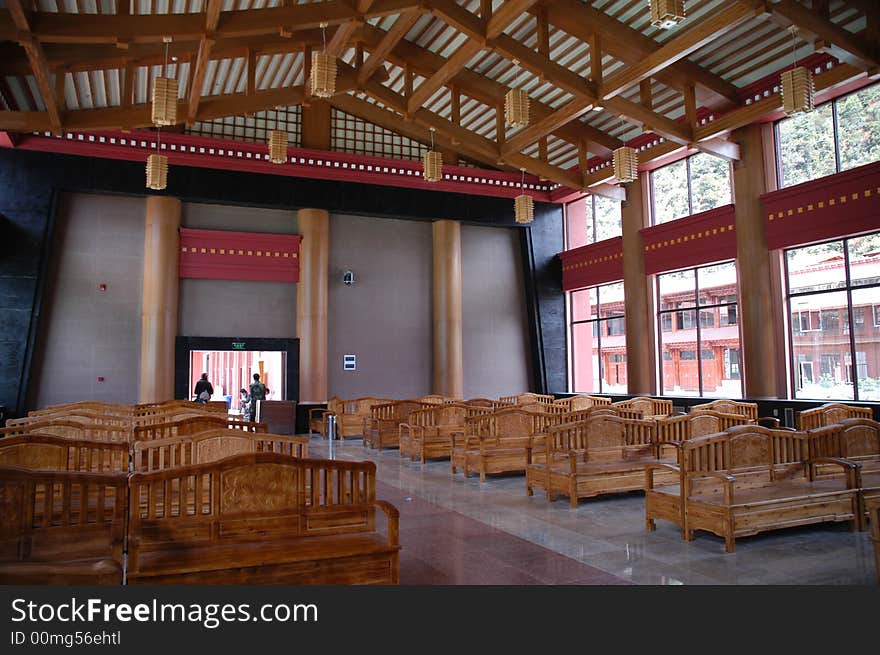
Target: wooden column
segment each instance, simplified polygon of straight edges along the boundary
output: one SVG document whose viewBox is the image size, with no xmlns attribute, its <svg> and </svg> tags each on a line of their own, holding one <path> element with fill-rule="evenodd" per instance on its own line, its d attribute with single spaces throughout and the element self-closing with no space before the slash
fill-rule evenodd
<svg viewBox="0 0 880 655">
<path fill-rule="evenodd" d="M 179 233 L 181 210 L 181 201 L 171 197 L 151 195 L 147 197 L 146 208 L 142 307 L 142 332 L 140 386 L 140 402 L 159 402 L 174 399 L 174 353 L 178 322 L 178 287 Z"/>
<path fill-rule="evenodd" d="M 463 398 L 462 308 L 460 223 L 452 220 L 441 220 L 433 222 L 433 392 L 456 398 Z"/>
<path fill-rule="evenodd" d="M 302 107 L 302 147 L 325 150 L 331 150 L 331 106 L 328 101 L 310 97 L 309 104 Z"/>
<path fill-rule="evenodd" d="M 656 393 L 653 342 L 654 327 L 653 306 L 644 261 L 643 242 L 639 231 L 646 226 L 646 205 L 648 194 L 645 187 L 648 183 L 648 173 L 641 173 L 638 180 L 626 185 L 627 198 L 622 204 L 622 239 L 625 303 L 625 317 L 627 360 L 627 385 L 629 394 L 651 395 Z"/>
<path fill-rule="evenodd" d="M 742 159 L 734 164 L 733 178 L 736 213 L 737 260 L 742 353 L 745 393 L 748 398 L 776 398 L 777 364 L 773 323 L 771 264 L 767 243 L 765 221 L 759 196 L 766 191 L 766 182 L 761 125 L 755 124 L 734 131 L 731 138 L 740 144 Z"/>
<path fill-rule="evenodd" d="M 300 352 L 300 402 L 325 402 L 327 398 L 327 317 L 328 295 L 329 225 L 329 213 L 322 209 L 299 209 L 298 214 L 299 231 L 302 236 L 300 251 L 300 279 L 297 290 L 297 330 Z"/>
</svg>

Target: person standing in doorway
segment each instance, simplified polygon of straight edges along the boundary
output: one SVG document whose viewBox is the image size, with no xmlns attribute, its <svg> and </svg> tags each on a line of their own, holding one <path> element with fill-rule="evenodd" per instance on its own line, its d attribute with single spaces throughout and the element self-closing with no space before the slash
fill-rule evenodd
<svg viewBox="0 0 880 655">
<path fill-rule="evenodd" d="M 194 400 L 201 403 L 207 403 L 210 399 L 214 392 L 213 387 L 209 381 L 207 373 L 202 373 L 201 378 L 196 384 L 193 392 L 195 397 Z"/>
<path fill-rule="evenodd" d="M 260 375 L 254 372 L 253 377 L 254 382 L 250 386 L 249 390 L 250 402 L 250 421 L 257 421 L 257 402 L 260 401 L 265 400 L 269 392 L 265 384 L 260 381 Z"/>
</svg>

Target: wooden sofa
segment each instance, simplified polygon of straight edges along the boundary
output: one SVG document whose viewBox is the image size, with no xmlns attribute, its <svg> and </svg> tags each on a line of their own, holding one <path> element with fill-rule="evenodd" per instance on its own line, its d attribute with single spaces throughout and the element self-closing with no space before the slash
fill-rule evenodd
<svg viewBox="0 0 880 655">
<path fill-rule="evenodd" d="M 639 419 L 626 419 L 609 413 L 595 412 L 584 421 L 550 427 L 547 432 L 545 454 L 536 460 L 530 456 L 526 472 L 526 487 L 528 495 L 532 495 L 535 487 L 544 488 L 549 503 L 557 495 L 568 496 L 572 508 L 576 508 L 580 499 L 602 495 L 645 489 L 645 465 L 663 462 L 675 464 L 676 459 L 658 460 L 657 428 L 654 421 Z M 673 484 L 677 479 L 677 474 L 668 472 L 666 481 Z"/>
<path fill-rule="evenodd" d="M 336 416 L 338 421 L 338 416 L 344 412 L 344 401 L 336 396 L 332 396 L 327 402 L 326 408 L 313 408 L 308 410 L 308 417 L 309 433 L 316 433 L 323 437 L 327 437 L 327 416 L 332 415 Z"/>
<path fill-rule="evenodd" d="M 423 465 L 430 458 L 447 458 L 451 456 L 452 448 L 452 434 L 464 433 L 467 418 L 490 413 L 490 408 L 454 403 L 418 409 L 410 413 L 408 421 L 399 425 L 399 453 L 401 457 L 409 456 L 414 462 L 417 458 Z"/>
<path fill-rule="evenodd" d="M 804 431 L 831 425 L 850 418 L 858 418 L 873 419 L 873 411 L 869 408 L 852 406 L 841 403 L 828 403 L 819 407 L 799 412 L 797 416 L 797 424 L 798 430 Z"/>
<path fill-rule="evenodd" d="M 810 455 L 814 458 L 828 457 L 835 458 L 844 458 L 859 465 L 859 505 L 860 529 L 865 529 L 868 516 L 867 503 L 873 499 L 880 499 L 880 423 L 869 419 L 845 419 L 839 423 L 808 431 L 810 439 Z M 818 476 L 831 475 L 841 475 L 839 468 L 832 466 L 817 469 Z"/>
<path fill-rule="evenodd" d="M 307 457 L 309 438 L 305 437 L 242 432 L 223 429 L 218 429 L 191 435 L 180 435 L 163 439 L 135 442 L 132 449 L 132 471 L 137 472 L 147 472 L 211 462 L 234 455 L 262 452 L 268 452 L 303 458 Z"/>
<path fill-rule="evenodd" d="M 364 420 L 364 424 L 362 432 L 363 445 L 371 448 L 380 450 L 387 447 L 399 447 L 400 425 L 409 422 L 410 413 L 420 409 L 434 407 L 437 403 L 425 403 L 419 400 L 398 400 L 372 406 L 369 418 Z"/>
<path fill-rule="evenodd" d="M 0 439 L 0 466 L 10 466 L 35 470 L 58 471 L 71 471 L 117 473 L 128 473 L 130 468 L 129 459 L 129 445 L 124 442 L 108 442 L 80 440 L 41 434 L 28 434 Z"/>
<path fill-rule="evenodd" d="M 371 417 L 372 406 L 392 402 L 388 399 L 375 397 L 362 397 L 355 399 L 342 401 L 342 410 L 336 413 L 336 430 L 337 438 L 342 439 L 353 437 L 362 437 L 365 420 Z M 329 414 L 325 414 L 325 420 Z"/>
<path fill-rule="evenodd" d="M 832 521 L 849 521 L 854 529 L 858 519 L 858 464 L 837 458 L 809 458 L 809 436 L 802 432 L 772 430 L 752 425 L 732 427 L 722 433 L 693 438 L 681 445 L 681 466 L 663 463 L 646 466 L 646 527 L 653 531 L 656 519 L 669 520 L 681 526 L 683 539 L 690 540 L 696 530 L 708 531 L 724 538 L 726 552 L 734 552 L 736 538 L 787 527 Z M 841 477 L 816 477 L 816 466 L 826 464 L 839 466 L 846 474 Z M 659 484 L 654 476 L 659 470 L 679 472 L 679 484 Z"/>
<path fill-rule="evenodd" d="M 481 482 L 485 482 L 487 474 L 525 471 L 529 456 L 538 461 L 543 455 L 545 433 L 549 424 L 548 415 L 529 411 L 515 406 L 506 408 L 487 414 L 467 418 L 464 432 L 452 434 L 452 451 L 450 459 L 451 472 L 455 474 L 460 467 L 467 478 L 473 470 L 479 472 Z"/>
<path fill-rule="evenodd" d="M 374 463 L 300 459 L 272 453 L 260 453 L 230 457 L 211 463 L 147 473 L 135 473 L 130 477 L 128 584 L 397 584 L 399 580 L 399 513 L 391 504 L 375 500 L 375 467 Z M 387 516 L 387 536 L 377 531 L 375 516 L 377 507 Z"/>
<path fill-rule="evenodd" d="M 627 400 L 615 402 L 610 406 L 626 409 L 630 409 L 640 411 L 645 419 L 655 418 L 662 418 L 673 414 L 673 404 L 671 400 L 665 399 L 656 399 L 648 397 L 635 397 Z"/>
<path fill-rule="evenodd" d="M 121 584 L 123 580 L 123 554 L 126 529 L 127 473 L 95 473 L 76 471 L 42 471 L 0 465 L 0 565 L 0 584 L 53 584 L 57 585 L 88 584 Z"/>
</svg>

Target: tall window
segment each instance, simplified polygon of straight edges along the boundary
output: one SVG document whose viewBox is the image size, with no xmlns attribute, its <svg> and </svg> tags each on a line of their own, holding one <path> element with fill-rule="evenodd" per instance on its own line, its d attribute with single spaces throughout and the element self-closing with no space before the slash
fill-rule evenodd
<svg viewBox="0 0 880 655">
<path fill-rule="evenodd" d="M 570 295 L 570 310 L 572 391 L 580 393 L 627 393 L 624 299 L 623 282 L 574 291 Z"/>
<path fill-rule="evenodd" d="M 801 113 L 778 122 L 776 126 L 778 173 L 780 187 L 786 187 L 880 160 L 880 84 L 875 84 L 822 105 L 807 113 Z"/>
<path fill-rule="evenodd" d="M 657 169 L 651 173 L 651 188 L 653 224 L 657 225 L 724 205 L 732 202 L 729 163 L 721 158 L 702 153 Z"/>
<path fill-rule="evenodd" d="M 622 235 L 621 202 L 595 195 L 589 195 L 566 205 L 566 249 L 572 249 L 588 244 Z"/>
<path fill-rule="evenodd" d="M 785 256 L 789 317 L 789 347 L 794 398 L 880 401 L 880 262 L 880 232 L 869 235 L 787 250 Z"/>
<path fill-rule="evenodd" d="M 662 393 L 672 395 L 737 398 L 742 396 L 741 353 L 737 301 L 737 279 L 735 262 L 719 264 L 657 275 L 657 288 L 659 301 L 658 322 L 658 335 Z"/>
</svg>

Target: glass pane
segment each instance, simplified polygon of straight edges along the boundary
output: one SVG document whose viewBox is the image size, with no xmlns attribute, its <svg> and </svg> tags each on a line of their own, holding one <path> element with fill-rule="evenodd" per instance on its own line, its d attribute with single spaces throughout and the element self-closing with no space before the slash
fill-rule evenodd
<svg viewBox="0 0 880 655">
<path fill-rule="evenodd" d="M 838 137 L 841 171 L 861 165 L 880 160 L 880 84 L 874 84 L 837 101 Z"/>
<path fill-rule="evenodd" d="M 658 280 L 661 309 L 671 309 L 679 306 L 678 302 L 682 300 L 688 300 L 693 304 L 695 297 L 695 273 L 693 268 L 688 270 L 680 271 L 659 275 Z"/>
<path fill-rule="evenodd" d="M 841 288 L 845 287 L 845 270 L 842 240 L 786 251 L 788 270 L 789 291 L 793 293 Z"/>
<path fill-rule="evenodd" d="M 627 393 L 627 375 L 625 349 L 625 345 L 618 345 L 610 346 L 611 339 L 603 338 L 602 343 L 602 389 L 603 393 L 614 393 L 623 394 Z"/>
<path fill-rule="evenodd" d="M 652 184 L 653 216 L 653 224 L 660 224 L 689 215 L 686 159 L 658 169 L 651 173 Z"/>
<path fill-rule="evenodd" d="M 573 322 L 598 318 L 597 305 L 597 289 L 594 287 L 592 288 L 571 292 L 571 313 Z"/>
<path fill-rule="evenodd" d="M 736 265 L 733 261 L 727 263 L 714 265 L 697 269 L 697 277 L 700 290 L 699 304 L 717 304 L 723 302 L 736 301 L 737 285 L 737 276 Z"/>
<path fill-rule="evenodd" d="M 781 186 L 786 187 L 835 173 L 835 166 L 833 120 L 831 103 L 827 103 L 811 112 L 798 114 L 778 122 L 778 133 L 781 176 Z"/>
<path fill-rule="evenodd" d="M 859 400 L 880 401 L 880 287 L 853 290 L 852 297 L 854 320 L 854 333 L 856 356 L 856 374 L 858 378 Z"/>
<path fill-rule="evenodd" d="M 572 368 L 573 392 L 584 393 L 600 392 L 598 347 L 599 343 L 593 332 L 594 323 L 580 323 L 572 326 Z"/>
<path fill-rule="evenodd" d="M 727 161 L 711 155 L 701 153 L 690 158 L 692 206 L 693 214 L 731 203 L 730 165 Z"/>
<path fill-rule="evenodd" d="M 876 284 L 880 282 L 880 233 L 873 234 L 847 240 L 847 245 L 849 252 L 851 284 L 856 285 Z"/>
<path fill-rule="evenodd" d="M 697 345 L 696 311 L 692 309 L 672 313 L 671 330 L 662 332 L 662 347 L 660 359 L 663 363 L 662 380 L 663 393 L 674 395 L 699 396 L 699 375 L 696 349 Z M 661 330 L 663 321 L 661 317 Z"/>
<path fill-rule="evenodd" d="M 611 199 L 599 196 L 595 196 L 595 214 L 596 242 L 611 238 L 621 236 L 622 232 L 621 202 Z"/>
<path fill-rule="evenodd" d="M 740 370 L 740 344 L 738 331 L 736 326 L 724 328 L 701 329 L 701 341 L 700 360 L 701 358 L 703 396 L 708 397 L 731 398 L 742 398 L 742 386 Z"/>
<path fill-rule="evenodd" d="M 850 351 L 847 297 L 845 292 L 832 292 L 791 298 L 791 327 L 793 350 L 793 360 L 796 398 L 823 399 L 853 399 L 853 390 L 851 366 L 846 363 Z"/>
<path fill-rule="evenodd" d="M 584 197 L 566 205 L 567 245 L 567 249 L 572 249 L 577 248 L 592 242 L 592 215 L 591 205 L 589 197 Z"/>
<path fill-rule="evenodd" d="M 599 286 L 599 298 L 603 311 L 607 309 L 617 311 L 623 314 L 624 308 L 624 286 L 622 282 Z"/>
</svg>

